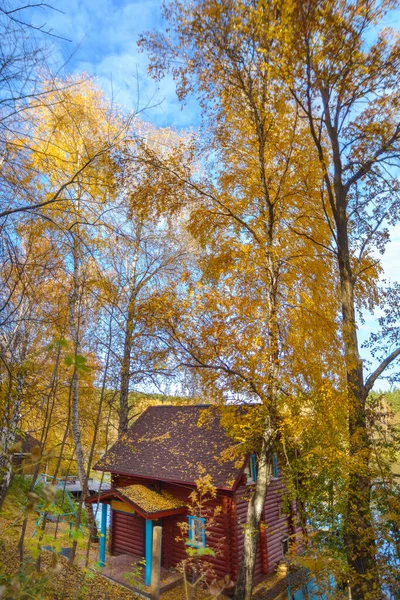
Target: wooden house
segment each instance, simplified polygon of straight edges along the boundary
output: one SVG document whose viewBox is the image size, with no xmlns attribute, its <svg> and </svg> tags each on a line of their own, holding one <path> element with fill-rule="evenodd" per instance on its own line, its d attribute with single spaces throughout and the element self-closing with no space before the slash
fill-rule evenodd
<svg viewBox="0 0 400 600">
<path fill-rule="evenodd" d="M 37 466 L 38 456 L 32 458 L 32 454 L 37 448 L 41 453 L 42 449 L 42 443 L 34 437 L 27 431 L 16 436 L 15 443 L 19 448 L 12 454 L 12 461 L 14 472 L 15 474 L 21 473 L 31 475 L 35 472 Z"/>
<path fill-rule="evenodd" d="M 228 437 L 220 422 L 220 410 L 208 405 L 186 406 L 150 406 L 138 419 L 123 437 L 118 440 L 94 468 L 111 473 L 111 489 L 88 498 L 87 502 L 103 502 L 103 531 L 105 532 L 107 504 L 111 506 L 110 529 L 108 547 L 111 554 L 129 554 L 146 559 L 146 585 L 150 584 L 151 572 L 151 550 L 153 524 L 162 525 L 162 567 L 171 569 L 187 557 L 186 544 L 198 546 L 206 545 L 216 550 L 215 557 L 207 557 L 219 579 L 229 575 L 233 581 L 237 580 L 243 548 L 243 529 L 245 525 L 249 495 L 256 478 L 256 463 L 253 456 L 240 456 L 232 439 Z M 276 455 L 264 508 L 255 569 L 255 582 L 259 581 L 274 571 L 288 549 L 288 539 L 295 537 L 295 506 L 285 506 L 282 500 L 285 490 Z M 187 502 L 200 473 L 208 473 L 217 492 L 215 498 L 207 502 L 208 508 L 220 507 L 220 512 L 213 520 L 212 527 L 208 527 L 205 518 L 188 514 Z M 188 540 L 177 540 L 181 535 L 179 524 L 186 521 L 189 526 Z M 106 541 L 102 538 L 100 564 L 104 564 Z"/>
</svg>

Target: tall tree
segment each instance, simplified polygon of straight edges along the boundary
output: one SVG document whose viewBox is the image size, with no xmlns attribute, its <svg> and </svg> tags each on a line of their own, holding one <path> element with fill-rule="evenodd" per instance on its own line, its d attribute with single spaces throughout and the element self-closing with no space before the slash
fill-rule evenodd
<svg viewBox="0 0 400 600">
<path fill-rule="evenodd" d="M 198 281 L 192 284 L 184 304 L 186 311 L 166 313 L 166 331 L 175 346 L 182 365 L 201 369 L 218 398 L 231 394 L 258 400 L 262 406 L 259 422 L 248 428 L 248 450 L 258 453 L 257 483 L 249 504 L 241 570 L 234 597 L 251 599 L 259 526 L 271 471 L 272 451 L 279 446 L 280 412 L 280 395 L 292 393 L 290 357 L 295 353 L 291 331 L 296 312 L 305 310 L 301 303 L 307 303 L 303 325 L 320 310 L 332 315 L 336 306 L 334 295 L 322 297 L 321 288 L 325 270 L 330 268 L 330 258 L 322 259 L 307 237 L 318 234 L 322 245 L 329 249 L 330 233 L 321 213 L 314 211 L 315 198 L 319 193 L 319 165 L 309 160 L 310 150 L 295 104 L 271 75 L 259 47 L 260 15 L 236 3 L 205 0 L 188 5 L 177 1 L 166 8 L 166 15 L 177 38 L 173 44 L 168 37 L 157 34 L 144 37 L 141 43 L 151 49 L 151 70 L 158 77 L 169 67 L 178 79 L 178 90 L 182 99 L 189 90 L 199 92 L 207 124 L 207 141 L 210 150 L 201 149 L 203 176 L 176 173 L 177 180 L 185 180 L 188 196 L 189 230 L 204 252 L 198 263 Z M 292 232 L 300 223 L 307 235 L 297 236 Z M 321 354 L 318 360 L 320 375 L 326 365 Z M 331 322 L 325 331 L 334 335 Z"/>
<path fill-rule="evenodd" d="M 114 272 L 112 282 L 116 295 L 115 300 L 119 315 L 116 319 L 121 330 L 118 337 L 121 341 L 121 355 L 119 359 L 119 375 L 118 436 L 125 434 L 135 414 L 135 407 L 131 404 L 130 393 L 134 387 L 149 384 L 154 386 L 161 385 L 161 378 L 168 378 L 168 359 L 166 350 L 157 338 L 157 328 L 152 332 L 147 326 L 147 314 L 154 295 L 158 296 L 178 279 L 178 275 L 184 254 L 179 242 L 165 225 L 151 223 L 142 216 L 136 217 L 131 216 L 129 227 L 124 227 L 125 234 L 118 236 L 118 243 L 112 253 Z M 116 345 L 114 351 L 117 357 L 120 353 Z M 131 236 L 126 235 L 128 229 L 132 232 Z"/>
<path fill-rule="evenodd" d="M 293 4 L 277 3 L 277 7 L 286 7 L 286 24 L 290 23 L 287 55 L 282 46 L 282 57 L 289 74 L 289 87 L 292 95 L 309 124 L 309 132 L 322 169 L 324 188 L 322 197 L 328 222 L 335 239 L 335 255 L 340 281 L 342 336 L 347 376 L 350 466 L 344 532 L 348 561 L 353 573 L 352 595 L 355 600 L 380 597 L 381 593 L 377 570 L 374 526 L 371 513 L 371 491 L 373 480 L 371 465 L 371 441 L 368 430 L 367 413 L 367 398 L 377 379 L 400 355 L 399 343 L 387 347 L 387 353 L 374 371 L 366 376 L 359 348 L 357 326 L 357 310 L 363 307 L 372 308 L 381 302 L 374 283 L 379 263 L 377 254 L 383 251 L 388 238 L 388 225 L 396 223 L 399 215 L 399 185 L 396 173 L 399 163 L 400 137 L 400 97 L 398 85 L 400 74 L 400 46 L 398 34 L 384 25 L 396 3 L 385 1 L 360 0 L 356 2 L 331 0 L 322 2 L 312 0 Z"/>
<path fill-rule="evenodd" d="M 29 119 L 26 114 L 33 102 L 39 105 L 43 91 L 38 70 L 45 68 L 46 60 L 45 42 L 48 31 L 43 28 L 37 28 L 36 37 L 33 33 L 34 27 L 29 24 L 29 5 L 16 6 L 7 0 L 1 0 L 0 5 L 0 33 L 1 37 L 0 68 L 0 172 L 1 188 L 0 195 L 1 213 L 5 215 L 15 204 L 20 191 L 31 179 L 25 168 L 26 164 L 20 151 L 21 131 L 28 131 L 26 126 Z M 17 363 L 19 362 L 18 372 L 19 388 L 21 388 L 23 376 L 24 352 L 28 346 L 21 342 L 22 329 L 29 328 L 28 324 L 31 305 L 26 293 L 27 283 L 24 272 L 30 261 L 30 251 L 18 244 L 18 235 L 4 218 L 0 218 L 0 251 L 1 269 L 4 275 L 0 303 L 2 339 L 1 352 L 2 366 L 7 374 L 2 375 L 9 383 L 9 389 L 0 406 L 2 415 L 0 423 L 0 435 L 2 446 L 0 461 L 0 505 L 11 477 L 8 450 L 14 443 L 20 416 L 20 404 L 21 394 L 14 391 Z M 37 5 L 46 10 L 52 9 L 49 4 L 39 2 Z M 15 346 L 16 337 L 20 337 L 20 342 Z"/>
<path fill-rule="evenodd" d="M 89 322 L 90 296 L 97 279 L 96 254 L 102 242 L 102 214 L 112 202 L 117 192 L 116 179 L 119 169 L 113 152 L 124 131 L 124 125 L 117 114 L 95 86 L 83 78 L 72 78 L 70 86 L 59 86 L 56 91 L 50 90 L 39 107 L 32 106 L 32 121 L 41 131 L 33 130 L 29 160 L 29 168 L 34 174 L 33 192 L 39 200 L 40 212 L 32 216 L 34 221 L 38 217 L 46 223 L 44 234 L 50 235 L 64 257 L 65 278 L 68 297 L 68 314 L 66 324 L 66 336 L 72 343 L 73 351 L 71 361 L 71 425 L 79 477 L 83 496 L 87 495 L 88 478 L 82 441 L 81 422 L 80 378 L 87 369 L 84 353 L 84 338 L 88 328 L 84 321 Z M 31 204 L 21 211 L 32 220 Z"/>
</svg>

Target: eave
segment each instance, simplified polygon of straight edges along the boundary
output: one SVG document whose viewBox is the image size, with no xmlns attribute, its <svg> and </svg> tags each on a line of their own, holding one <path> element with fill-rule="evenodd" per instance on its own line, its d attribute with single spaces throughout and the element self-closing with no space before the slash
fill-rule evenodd
<svg viewBox="0 0 400 600">
<path fill-rule="evenodd" d="M 183 514 L 187 512 L 187 507 L 185 506 L 163 510 L 153 511 L 149 512 L 126 496 L 118 490 L 114 489 L 110 489 L 99 494 L 91 495 L 85 499 L 85 503 L 89 504 L 94 503 L 99 503 L 110 504 L 113 499 L 119 500 L 132 507 L 142 518 L 153 520 L 174 515 Z"/>
</svg>

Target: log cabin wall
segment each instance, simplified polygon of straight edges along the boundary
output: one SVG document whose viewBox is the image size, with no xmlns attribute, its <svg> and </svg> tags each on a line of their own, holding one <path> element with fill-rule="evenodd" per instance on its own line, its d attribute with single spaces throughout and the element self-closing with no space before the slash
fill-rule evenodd
<svg viewBox="0 0 400 600">
<path fill-rule="evenodd" d="M 231 533 L 229 518 L 229 499 L 227 495 L 222 493 L 218 493 L 216 498 L 207 502 L 207 508 L 212 514 L 217 508 L 217 514 L 212 518 L 213 523 L 206 526 L 206 532 L 207 546 L 211 548 L 215 553 L 214 557 L 210 556 L 206 557 L 207 562 L 210 563 L 214 572 L 209 578 L 223 579 L 227 574 L 232 578 Z"/>
<path fill-rule="evenodd" d="M 222 578 L 227 574 L 233 576 L 232 567 L 233 559 L 232 554 L 231 535 L 230 504 L 231 500 L 226 494 L 218 493 L 216 498 L 207 502 L 207 512 L 213 513 L 218 506 L 220 512 L 214 517 L 212 526 L 206 526 L 207 546 L 214 550 L 215 557 L 207 556 L 206 561 L 211 564 L 217 578 Z M 187 522 L 187 517 L 183 514 L 163 519 L 162 565 L 166 568 L 174 567 L 187 557 L 185 544 L 183 540 L 176 540 L 183 536 L 178 523 Z M 195 487 L 186 486 L 165 482 L 160 482 L 119 475 L 112 475 L 112 486 L 123 487 L 134 484 L 155 485 L 181 499 L 185 502 L 189 502 L 189 496 Z M 118 551 L 115 542 L 115 532 L 112 532 L 112 548 L 114 552 Z M 113 510 L 113 523 L 117 513 Z"/>
<path fill-rule="evenodd" d="M 227 574 L 232 577 L 230 544 L 231 538 L 230 526 L 228 510 L 229 499 L 224 493 L 218 493 L 215 499 L 209 500 L 206 504 L 206 511 L 211 516 L 218 507 L 218 514 L 214 517 L 211 525 L 206 523 L 206 540 L 207 546 L 215 552 L 215 557 L 207 556 L 205 560 L 213 567 L 214 575 L 210 575 L 210 579 L 216 578 L 222 578 Z M 184 541 L 175 539 L 183 536 L 178 524 L 183 522 L 187 522 L 187 518 L 184 514 L 164 519 L 163 532 L 165 542 L 163 546 L 163 558 L 168 567 L 175 567 L 178 563 L 187 558 L 186 550 Z M 163 483 L 162 488 L 177 497 L 189 503 L 189 496 L 194 488 L 186 487 L 168 483 Z"/>
<path fill-rule="evenodd" d="M 187 522 L 187 518 L 184 514 L 170 517 L 163 519 L 162 565 L 166 568 L 176 567 L 181 561 L 187 559 L 186 548 L 184 540 L 176 539 L 182 537 L 182 531 L 178 524 Z M 189 496 L 193 489 L 192 487 L 172 484 L 173 483 L 161 482 L 162 489 L 170 493 L 184 502 L 189 502 Z"/>
<path fill-rule="evenodd" d="M 229 517 L 229 499 L 227 495 L 219 492 L 215 499 L 209 500 L 204 507 L 208 515 L 212 516 L 218 507 L 216 516 L 212 518 L 212 524 L 206 524 L 206 545 L 215 552 L 215 557 L 208 556 L 204 559 L 212 566 L 214 573 L 209 575 L 211 580 L 215 577 L 222 578 L 227 574 L 232 577 L 231 562 L 231 535 Z M 184 541 L 175 539 L 183 536 L 178 524 L 187 522 L 187 518 L 184 514 L 164 519 L 163 526 L 163 560 L 168 567 L 174 567 L 187 557 Z M 194 488 L 189 486 L 185 487 L 178 485 L 162 482 L 162 489 L 189 503 L 189 496 Z"/>
<path fill-rule="evenodd" d="M 246 522 L 249 496 L 249 489 L 244 479 L 234 494 L 218 492 L 217 497 L 207 503 L 208 509 L 213 511 L 218 505 L 222 511 L 215 517 L 213 526 L 207 528 L 207 546 L 213 549 L 217 556 L 205 558 L 211 564 L 218 579 L 223 578 L 227 573 L 235 581 L 238 577 L 243 548 L 243 533 Z M 283 511 L 282 498 L 285 491 L 283 477 L 272 479 L 269 486 L 263 512 L 261 532 L 259 538 L 255 569 L 255 582 L 261 581 L 267 574 L 272 574 L 283 557 L 282 541 L 287 536 L 293 535 L 294 524 Z M 184 541 L 175 539 L 183 536 L 178 524 L 187 521 L 186 515 L 178 515 L 163 519 L 162 565 L 166 568 L 174 567 L 187 557 Z M 165 482 L 158 482 L 142 478 L 112 475 L 112 485 L 119 487 L 135 484 L 153 485 L 167 491 L 185 502 L 189 502 L 189 496 L 194 487 Z M 121 546 L 120 540 L 115 546 L 115 535 L 120 538 L 119 529 L 114 526 L 116 512 L 112 511 L 112 524 L 111 549 L 116 553 Z"/>
<path fill-rule="evenodd" d="M 283 540 L 291 534 L 288 516 L 283 509 L 282 498 L 285 492 L 282 476 L 277 479 L 272 479 L 269 486 L 264 507 L 264 519 L 266 527 L 266 538 L 268 562 L 268 574 L 272 573 L 275 569 L 277 565 L 283 558 Z"/>
<path fill-rule="evenodd" d="M 272 574 L 283 557 L 283 549 L 282 540 L 293 533 L 293 525 L 289 522 L 288 515 L 283 512 L 282 498 L 285 490 L 282 476 L 276 479 L 272 479 L 269 485 L 264 506 L 257 551 L 255 570 L 255 582 L 261 581 L 266 575 Z M 232 546 L 233 553 L 235 557 L 232 571 L 236 580 L 239 570 L 244 542 L 244 527 L 246 523 L 249 494 L 247 485 L 239 485 L 232 500 L 231 513 L 231 529 L 236 532 L 236 539 Z"/>
<path fill-rule="evenodd" d="M 144 555 L 144 520 L 141 516 L 113 510 L 112 550 L 113 554 L 130 554 L 142 558 Z"/>
</svg>

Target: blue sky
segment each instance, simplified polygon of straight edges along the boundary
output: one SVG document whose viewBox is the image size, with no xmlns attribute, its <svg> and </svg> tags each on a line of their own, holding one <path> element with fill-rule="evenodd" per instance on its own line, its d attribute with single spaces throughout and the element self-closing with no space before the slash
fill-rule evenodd
<svg viewBox="0 0 400 600">
<path fill-rule="evenodd" d="M 159 85 L 147 76 L 147 56 L 138 50 L 137 41 L 140 34 L 146 31 L 162 28 L 161 0 L 53 0 L 50 4 L 58 10 L 35 10 L 32 19 L 36 25 L 46 24 L 46 29 L 50 29 L 56 34 L 67 38 L 70 42 L 54 39 L 53 44 L 55 65 L 59 65 L 68 61 L 64 70 L 68 72 L 85 72 L 98 78 L 99 83 L 108 94 L 112 94 L 118 104 L 136 110 L 138 104 L 141 109 L 147 106 L 152 106 L 141 116 L 159 126 L 173 126 L 177 128 L 186 128 L 197 125 L 198 117 L 198 108 L 194 99 L 182 108 L 175 94 L 175 86 L 171 77 L 166 77 Z"/>
<path fill-rule="evenodd" d="M 166 77 L 159 84 L 150 79 L 147 73 L 148 60 L 145 54 L 140 52 L 137 45 L 138 36 L 146 31 L 164 28 L 161 13 L 161 0 L 53 0 L 50 4 L 58 10 L 34 11 L 31 20 L 37 25 L 44 25 L 56 34 L 68 38 L 70 42 L 54 39 L 52 56 L 57 67 L 66 62 L 64 72 L 75 73 L 85 72 L 97 78 L 100 85 L 108 95 L 112 93 L 115 102 L 127 108 L 133 109 L 150 107 L 140 116 L 158 126 L 169 126 L 177 128 L 195 128 L 199 121 L 199 110 L 195 99 L 191 99 L 185 106 L 181 106 L 175 95 L 175 85 L 171 77 Z M 392 239 L 383 258 L 385 277 L 398 281 L 400 270 L 400 225 L 391 231 Z M 360 344 L 367 339 L 371 331 L 378 331 L 377 318 L 379 314 L 371 315 L 365 314 L 365 323 L 360 325 Z M 363 357 L 367 360 L 371 358 L 367 351 L 362 350 Z M 399 13 L 393 13 L 395 23 Z M 391 19 L 386 25 L 395 25 Z M 381 387 L 387 387 L 383 380 Z"/>
</svg>

